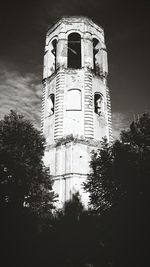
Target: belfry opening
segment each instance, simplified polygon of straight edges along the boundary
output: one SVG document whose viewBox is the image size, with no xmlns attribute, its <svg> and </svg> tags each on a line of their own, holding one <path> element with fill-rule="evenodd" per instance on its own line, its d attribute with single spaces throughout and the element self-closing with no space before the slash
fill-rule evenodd
<svg viewBox="0 0 150 267">
<path fill-rule="evenodd" d="M 68 68 L 72 68 L 76 69 L 81 68 L 81 36 L 77 33 L 71 33 L 70 35 L 69 33 L 68 40 Z"/>
</svg>

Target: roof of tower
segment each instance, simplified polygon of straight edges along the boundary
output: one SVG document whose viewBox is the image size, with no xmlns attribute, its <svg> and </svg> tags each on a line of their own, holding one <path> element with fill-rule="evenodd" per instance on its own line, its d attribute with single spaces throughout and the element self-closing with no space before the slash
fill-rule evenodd
<svg viewBox="0 0 150 267">
<path fill-rule="evenodd" d="M 71 16 L 65 15 L 67 16 L 62 16 L 60 19 L 55 22 L 50 26 L 48 27 L 48 31 L 53 31 L 54 29 L 54 28 L 58 27 L 61 23 L 66 22 L 75 22 L 79 21 L 77 22 L 82 22 L 90 24 L 96 28 L 101 29 L 101 31 L 103 31 L 103 27 L 96 23 L 91 19 L 86 16 L 82 16 L 81 14 L 81 16 L 77 15 Z"/>
</svg>

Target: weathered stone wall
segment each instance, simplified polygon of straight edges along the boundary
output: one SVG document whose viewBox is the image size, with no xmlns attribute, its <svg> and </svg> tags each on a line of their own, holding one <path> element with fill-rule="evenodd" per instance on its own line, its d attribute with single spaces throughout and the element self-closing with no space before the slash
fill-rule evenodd
<svg viewBox="0 0 150 267">
<path fill-rule="evenodd" d="M 86 18 L 82 17 L 78 17 L 74 18 L 64 17 L 57 23 L 52 27 L 51 27 L 47 33 L 46 40 L 44 59 L 43 76 L 44 79 L 52 75 L 55 69 L 54 66 L 54 56 L 52 52 L 53 47 L 52 46 L 52 42 L 55 38 L 57 41 L 57 49 L 56 62 L 57 68 L 67 68 L 67 50 L 68 46 L 67 42 L 69 33 L 75 32 L 79 33 L 81 37 L 81 46 L 82 54 L 81 58 L 82 63 L 82 67 L 93 68 L 93 48 L 92 41 L 93 43 L 93 38 L 97 38 L 99 41 L 99 51 L 97 57 L 99 63 L 101 67 L 101 72 L 106 73 L 108 72 L 107 61 L 107 55 L 106 48 L 104 40 L 104 33 L 102 28 L 98 26 L 90 20 Z"/>
<path fill-rule="evenodd" d="M 60 145 L 51 147 L 47 147 L 44 158 L 44 161 L 47 166 L 49 166 L 51 175 L 54 177 L 54 188 L 55 192 L 59 195 L 59 204 L 71 198 L 71 195 L 79 190 L 83 202 L 87 207 L 87 202 L 88 198 L 87 194 L 83 191 L 83 183 L 86 179 L 88 174 L 90 173 L 90 169 L 89 165 L 90 163 L 91 151 L 97 149 L 97 147 L 92 145 L 88 145 L 83 141 L 79 143 L 71 141 L 65 144 Z"/>
<path fill-rule="evenodd" d="M 71 197 L 74 192 L 79 191 L 82 196 L 83 203 L 87 206 L 88 196 L 84 191 L 82 185 L 90 171 L 89 163 L 91 150 L 99 148 L 99 143 L 95 143 L 105 137 L 110 141 L 111 139 L 111 111 L 109 91 L 107 87 L 107 75 L 108 71 L 107 60 L 107 53 L 104 38 L 104 34 L 103 29 L 87 18 L 83 17 L 64 17 L 48 30 L 45 49 L 43 75 L 43 82 L 42 119 L 41 128 L 42 132 L 46 138 L 47 145 L 46 146 L 44 160 L 45 165 L 50 168 L 50 172 L 54 179 L 54 189 L 59 195 L 59 201 L 60 205 Z M 81 68 L 68 68 L 68 37 L 72 33 L 78 33 L 81 37 Z M 95 108 L 95 94 L 102 96 L 102 105 L 101 112 L 96 113 Z M 52 103 L 49 98 L 52 94 L 54 97 L 54 112 L 52 112 Z M 73 138 L 72 140 L 65 142 L 64 141 L 70 134 Z"/>
</svg>

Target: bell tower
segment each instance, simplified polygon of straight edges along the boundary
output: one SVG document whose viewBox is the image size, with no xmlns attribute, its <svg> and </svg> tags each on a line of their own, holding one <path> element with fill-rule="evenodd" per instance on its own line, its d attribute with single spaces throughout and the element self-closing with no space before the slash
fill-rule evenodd
<svg viewBox="0 0 150 267">
<path fill-rule="evenodd" d="M 71 17 L 64 17 L 54 25 L 48 29 L 46 40 L 44 59 L 43 82 L 42 116 L 41 125 L 41 130 L 46 139 L 46 144 L 44 160 L 45 165 L 49 168 L 54 180 L 54 191 L 59 195 L 59 207 L 74 194 L 77 190 L 80 193 L 83 204 L 87 205 L 88 199 L 87 193 L 85 193 L 82 185 L 90 171 L 89 163 L 91 151 L 100 147 L 100 142 L 104 136 L 110 141 L 111 139 L 111 113 L 109 91 L 107 84 L 107 76 L 108 72 L 107 59 L 107 52 L 105 44 L 103 29 L 86 17 L 75 16 Z"/>
</svg>

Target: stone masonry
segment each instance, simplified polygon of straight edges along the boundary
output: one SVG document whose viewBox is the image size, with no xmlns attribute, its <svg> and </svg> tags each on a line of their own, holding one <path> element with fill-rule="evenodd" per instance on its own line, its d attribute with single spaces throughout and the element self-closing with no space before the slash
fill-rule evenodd
<svg viewBox="0 0 150 267">
<path fill-rule="evenodd" d="M 111 108 L 109 92 L 107 85 L 107 76 L 108 72 L 107 59 L 107 54 L 104 37 L 104 32 L 102 28 L 86 17 L 75 16 L 73 17 L 64 17 L 55 24 L 49 28 L 46 37 L 46 41 L 44 58 L 43 81 L 43 94 L 42 103 L 41 130 L 46 139 L 46 144 L 44 162 L 49 169 L 54 181 L 54 190 L 58 195 L 58 201 L 57 206 L 61 208 L 65 201 L 71 199 L 73 194 L 78 191 L 80 193 L 83 204 L 87 207 L 88 203 L 88 195 L 83 188 L 83 183 L 90 172 L 89 162 L 90 162 L 91 151 L 100 147 L 100 142 L 104 136 L 111 142 Z"/>
</svg>

